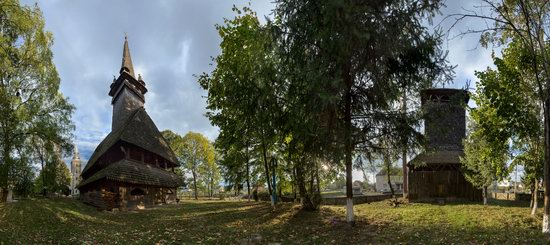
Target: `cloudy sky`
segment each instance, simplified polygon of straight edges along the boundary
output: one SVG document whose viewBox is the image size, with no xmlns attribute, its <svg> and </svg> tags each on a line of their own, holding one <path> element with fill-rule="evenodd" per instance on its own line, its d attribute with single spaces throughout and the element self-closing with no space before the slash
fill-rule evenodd
<svg viewBox="0 0 550 245">
<path fill-rule="evenodd" d="M 54 60 L 62 80 L 61 90 L 77 108 L 73 116 L 73 120 L 76 126 L 76 141 L 84 160 L 88 159 L 99 142 L 110 132 L 112 111 L 108 92 L 113 76 L 117 76 L 120 68 L 124 36 L 127 32 L 133 63 L 137 74 L 141 74 L 149 91 L 146 95 L 145 108 L 160 130 L 170 129 L 182 135 L 191 130 L 202 133 L 213 141 L 217 136 L 218 130 L 210 124 L 205 115 L 205 92 L 199 86 L 194 76 L 211 70 L 211 57 L 219 54 L 219 38 L 213 25 L 223 23 L 223 18 L 232 18 L 234 14 L 231 9 L 233 5 L 245 6 L 249 1 L 233 0 L 165 0 L 157 1 L 139 0 L 115 1 L 99 0 L 95 1 L 75 0 L 21 0 L 25 4 L 33 4 L 37 2 L 45 17 L 46 29 L 54 34 L 55 41 L 53 46 Z M 468 36 L 461 39 L 454 39 L 445 43 L 444 48 L 449 50 L 449 60 L 452 64 L 457 65 L 455 83 L 447 87 L 463 87 L 467 80 L 475 81 L 474 71 L 484 69 L 491 64 L 491 51 L 477 46 L 478 36 Z M 472 8 L 477 1 L 447 1 L 447 7 L 441 10 L 443 15 L 460 12 L 462 8 Z M 261 16 L 269 15 L 273 6 L 270 0 L 252 1 L 250 6 Z M 451 36 L 469 27 L 475 27 L 480 24 L 472 20 L 451 31 Z M 435 19 L 434 24 L 440 23 L 441 16 Z M 358 172 L 353 177 L 361 178 Z"/>
</svg>

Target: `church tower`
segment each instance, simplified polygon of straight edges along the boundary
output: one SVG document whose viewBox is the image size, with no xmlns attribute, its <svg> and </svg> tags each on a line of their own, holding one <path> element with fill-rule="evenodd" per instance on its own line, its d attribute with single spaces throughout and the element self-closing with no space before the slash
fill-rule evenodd
<svg viewBox="0 0 550 245">
<path fill-rule="evenodd" d="M 118 77 L 110 85 L 109 96 L 113 98 L 111 102 L 113 111 L 112 120 L 112 130 L 102 141 L 93 152 L 81 174 L 82 180 L 77 186 L 80 200 L 101 209 L 111 210 L 117 208 L 124 210 L 133 209 L 140 209 L 158 204 L 177 203 L 177 188 L 183 185 L 183 180 L 174 170 L 180 165 L 176 156 L 144 108 L 146 88 L 145 83 L 139 75 L 136 77 L 132 63 L 127 37 L 125 37 L 123 48 L 122 62 Z"/>
<path fill-rule="evenodd" d="M 440 202 L 458 200 L 477 201 L 481 199 L 481 191 L 466 180 L 460 159 L 464 155 L 462 141 L 465 137 L 466 127 L 466 113 L 465 108 L 469 99 L 469 93 L 462 89 L 440 88 L 432 88 L 421 91 L 421 107 L 424 113 L 424 129 L 427 142 L 426 151 L 420 153 L 408 163 L 409 172 L 408 173 L 409 201 L 436 201 Z"/>
<path fill-rule="evenodd" d="M 123 52 L 122 63 L 118 78 L 114 80 L 110 87 L 109 95 L 112 99 L 111 103 L 113 107 L 112 122 L 112 131 L 116 131 L 128 118 L 136 110 L 144 107 L 145 100 L 144 96 L 147 91 L 145 83 L 140 76 L 136 79 L 131 58 L 127 37 L 125 37 Z"/>
<path fill-rule="evenodd" d="M 81 162 L 79 152 L 76 144 L 74 144 L 73 159 L 72 157 L 71 166 L 71 193 L 74 197 L 74 195 L 78 195 L 79 193 L 78 189 L 76 187 L 79 183 L 81 179 Z"/>
</svg>

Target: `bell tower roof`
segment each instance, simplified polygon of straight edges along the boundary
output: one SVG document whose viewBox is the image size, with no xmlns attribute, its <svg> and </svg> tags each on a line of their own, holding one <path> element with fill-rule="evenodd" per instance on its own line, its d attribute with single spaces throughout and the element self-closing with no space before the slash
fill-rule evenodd
<svg viewBox="0 0 550 245">
<path fill-rule="evenodd" d="M 126 86 L 130 90 L 132 90 L 144 103 L 144 95 L 147 91 L 145 82 L 141 77 L 141 75 L 136 79 L 128 43 L 128 39 L 125 34 L 125 38 L 123 48 L 123 52 L 122 63 L 119 74 L 118 78 L 113 78 L 110 88 L 109 95 L 113 98 L 112 103 L 114 102 L 118 94 L 120 94 L 122 87 Z"/>
<path fill-rule="evenodd" d="M 122 63 L 121 68 L 119 73 L 121 74 L 124 72 L 126 72 L 135 78 L 135 76 L 132 62 L 129 48 L 127 35 L 125 33 L 125 39 L 123 48 L 123 52 Z"/>
</svg>

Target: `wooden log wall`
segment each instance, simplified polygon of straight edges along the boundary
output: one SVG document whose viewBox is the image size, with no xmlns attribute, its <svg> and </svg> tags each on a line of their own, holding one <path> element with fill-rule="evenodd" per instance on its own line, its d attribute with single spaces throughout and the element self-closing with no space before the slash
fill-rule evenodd
<svg viewBox="0 0 550 245">
<path fill-rule="evenodd" d="M 479 201 L 482 199 L 481 190 L 475 188 L 468 182 L 460 171 L 449 170 L 445 171 L 413 171 L 409 172 L 409 200 L 414 201 L 435 201 L 440 199 L 444 199 L 448 201 L 458 200 Z"/>
</svg>

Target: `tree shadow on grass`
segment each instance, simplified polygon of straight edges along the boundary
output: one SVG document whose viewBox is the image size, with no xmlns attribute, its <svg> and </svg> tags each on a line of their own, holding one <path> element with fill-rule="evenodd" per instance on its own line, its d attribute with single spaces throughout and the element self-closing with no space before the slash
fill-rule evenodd
<svg viewBox="0 0 550 245">
<path fill-rule="evenodd" d="M 529 207 L 530 204 L 529 201 L 504 200 L 503 200 L 490 198 L 488 200 L 488 206 L 512 207 Z M 443 203 L 438 203 L 434 201 L 435 202 L 411 202 L 412 204 L 416 203 L 421 204 L 427 204 L 437 206 L 452 206 L 473 205 L 483 205 L 483 203 L 481 202 L 465 201 L 451 201 Z M 539 201 L 539 207 L 540 205 L 541 201 L 540 203 Z"/>
<path fill-rule="evenodd" d="M 262 234 L 266 237 L 274 233 L 279 235 L 270 240 L 266 239 L 266 242 L 296 243 L 306 243 L 321 244 L 334 242 L 338 243 L 363 244 L 371 243 L 392 244 L 398 243 L 413 244 L 444 244 L 455 243 L 462 244 L 466 243 L 475 244 L 485 243 L 526 244 L 536 244 L 546 242 L 538 227 L 531 218 L 522 216 L 515 217 L 498 226 L 474 222 L 463 224 L 450 222 L 421 222 L 422 218 L 417 218 L 419 222 L 404 222 L 401 216 L 383 216 L 379 218 L 373 218 L 376 216 L 357 215 L 355 226 L 351 227 L 345 220 L 345 213 L 341 210 L 323 207 L 320 211 L 312 212 L 297 210 L 289 219 L 276 225 L 268 226 Z M 371 213 L 377 210 L 370 210 Z M 523 222 L 528 224 L 519 224 Z"/>
<path fill-rule="evenodd" d="M 323 207 L 318 211 L 311 212 L 302 210 L 300 206 L 292 203 L 280 203 L 274 211 L 268 202 L 187 202 L 175 205 L 168 205 L 136 212 L 99 212 L 92 208 L 72 200 L 40 200 L 33 203 L 20 203 L 20 207 L 14 206 L 7 218 L 11 220 L 13 232 L 24 232 L 7 237 L 23 237 L 27 234 L 38 235 L 36 240 L 29 239 L 20 241 L 49 243 L 48 237 L 54 237 L 58 241 L 69 241 L 73 235 L 85 241 L 110 243 L 129 241 L 138 241 L 144 243 L 155 243 L 162 240 L 170 242 L 229 244 L 263 244 L 274 242 L 285 244 L 318 244 L 333 243 L 364 244 L 375 243 L 387 244 L 402 243 L 411 244 L 466 243 L 475 244 L 484 243 L 531 244 L 544 242 L 540 229 L 540 217 L 535 218 L 523 213 L 524 209 L 495 206 L 487 208 L 469 204 L 460 207 L 456 204 L 445 205 L 440 208 L 431 205 L 419 204 L 407 204 L 397 208 L 387 207 L 384 203 L 356 205 L 356 226 L 350 227 L 345 220 L 345 209 L 341 207 Z M 47 210 L 63 214 L 68 220 L 61 222 Z M 26 218 L 20 226 L 13 218 L 17 218 L 20 210 Z M 478 218 L 481 213 L 486 216 Z M 41 218 L 31 216 L 42 215 Z"/>
</svg>

